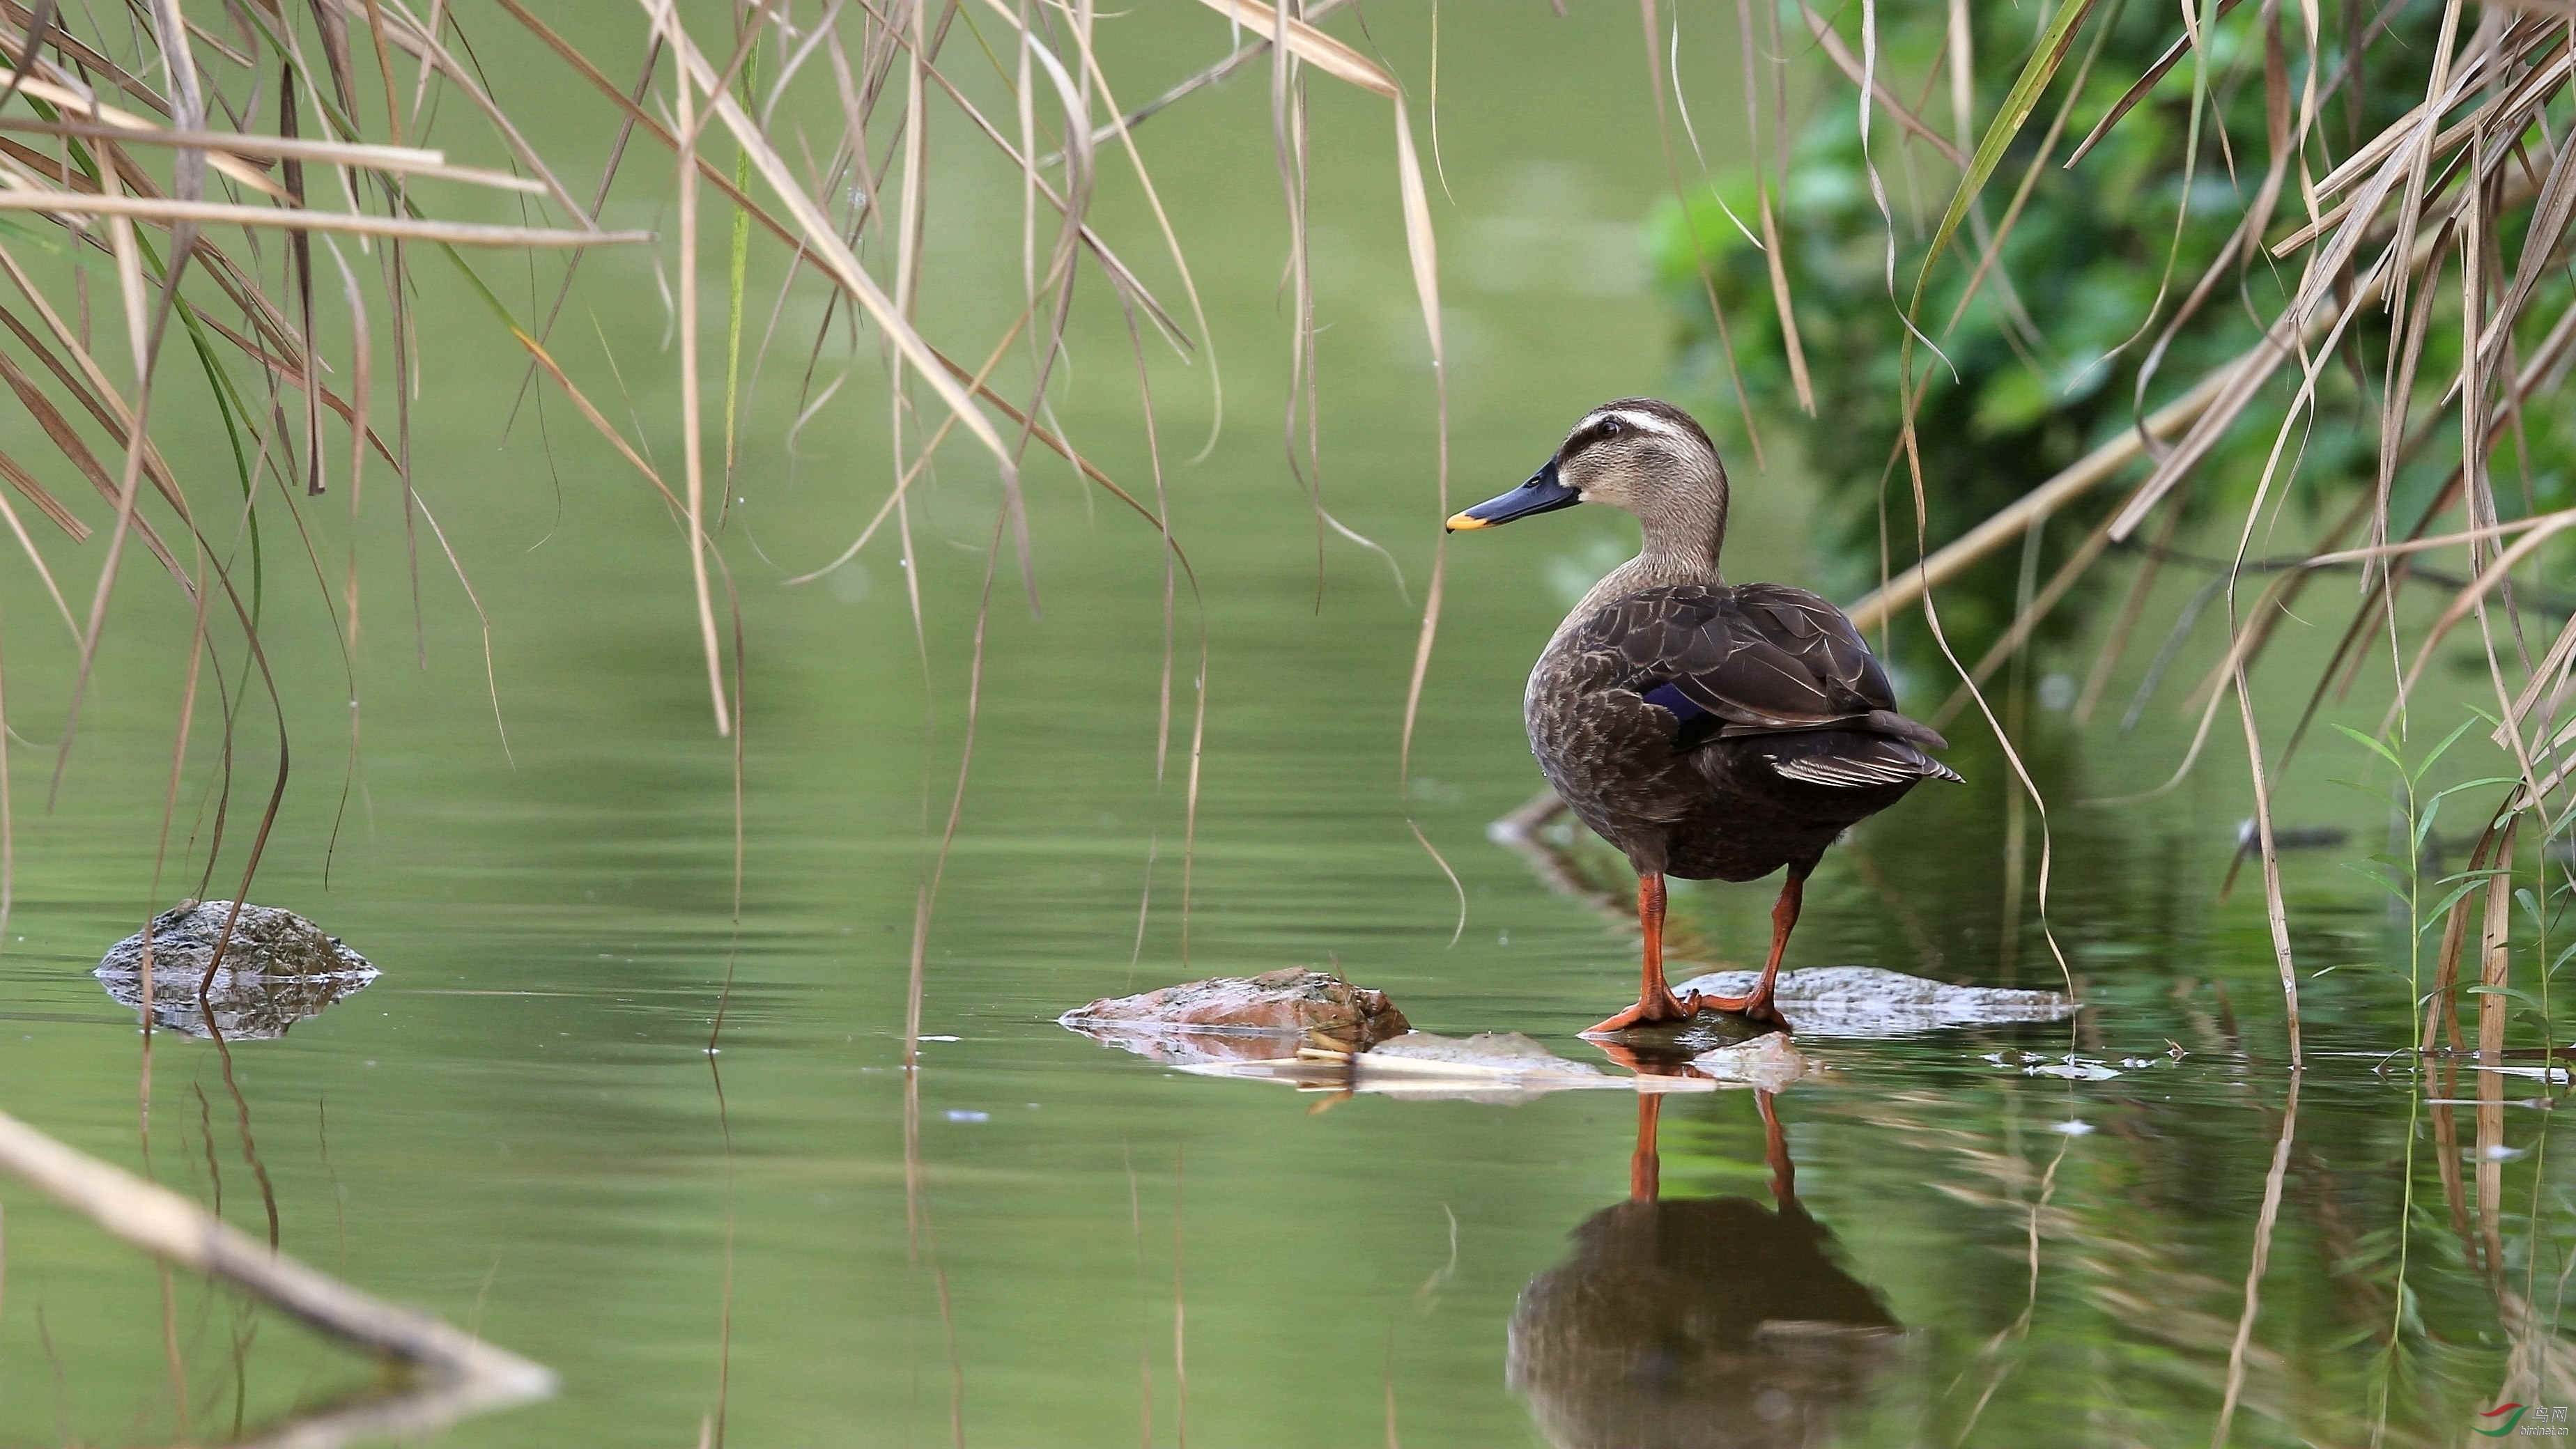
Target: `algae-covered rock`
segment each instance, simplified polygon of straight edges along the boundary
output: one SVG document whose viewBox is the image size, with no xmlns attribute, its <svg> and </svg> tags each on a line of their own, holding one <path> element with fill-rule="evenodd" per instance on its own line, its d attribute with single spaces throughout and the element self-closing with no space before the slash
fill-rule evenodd
<svg viewBox="0 0 2576 1449">
<path fill-rule="evenodd" d="M 200 1037 L 219 1032 L 228 1039 L 268 1039 L 372 982 L 379 973 L 365 958 L 305 918 L 282 909 L 225 901 L 205 901 L 182 905 L 155 918 L 149 931 L 153 1024 Z M 139 932 L 112 946 L 94 972 L 113 1000 L 142 1009 L 146 933 Z"/>
<path fill-rule="evenodd" d="M 2059 992 L 1955 985 L 1874 967 L 1846 966 L 1801 969 L 1782 973 L 1776 984 L 1776 1003 L 1798 1036 L 1887 1038 L 1962 1026 L 2058 1021 L 2078 1010 L 2080 1005 Z M 1755 971 L 1711 972 L 1674 985 L 1675 992 L 1733 996 L 1749 992 L 1759 978 Z"/>
<path fill-rule="evenodd" d="M 1426 1071 L 1448 1071 L 1509 1076 L 1527 1074 L 1596 1077 L 1603 1075 L 1597 1066 L 1560 1057 L 1524 1033 L 1484 1032 L 1462 1039 L 1415 1032 L 1381 1044 L 1368 1053 L 1367 1065 L 1395 1068 L 1401 1063 Z"/>
<path fill-rule="evenodd" d="M 1744 1084 L 1766 1091 L 1779 1091 L 1822 1070 L 1818 1063 L 1794 1049 L 1789 1036 L 1772 1032 L 1748 1041 L 1706 1051 L 1693 1058 L 1690 1066 L 1701 1074 L 1719 1081 Z"/>
<path fill-rule="evenodd" d="M 1125 997 L 1097 1000 L 1059 1016 L 1059 1024 L 1097 1036 L 1173 1033 L 1322 1039 L 1351 1050 L 1404 1034 L 1410 1025 L 1381 991 L 1355 987 L 1332 974 L 1300 968 L 1285 968 L 1249 978 L 1213 978 Z"/>
</svg>

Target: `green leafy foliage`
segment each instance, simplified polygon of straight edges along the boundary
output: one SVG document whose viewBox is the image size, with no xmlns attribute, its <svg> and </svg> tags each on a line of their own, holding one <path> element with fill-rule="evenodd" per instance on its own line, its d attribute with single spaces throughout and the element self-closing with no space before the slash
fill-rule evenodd
<svg viewBox="0 0 2576 1449">
<path fill-rule="evenodd" d="M 1938 352 L 1916 345 L 1917 375 L 1929 370 L 1917 419 L 1930 547 L 1958 536 L 2253 345 L 2290 299 L 2301 261 L 2229 243 L 2263 188 L 2268 163 L 2266 29 L 2291 22 L 2261 7 L 2244 6 L 2213 30 L 2197 167 L 2185 167 L 2195 88 L 2188 54 L 2070 172 L 2064 158 L 2173 41 L 2179 25 L 2170 6 L 2098 6 L 1928 283 L 1918 323 Z M 1657 210 L 1648 233 L 1657 277 L 1676 318 L 1683 383 L 1721 426 L 1742 429 L 1710 296 L 1724 309 L 1735 374 L 1767 436 L 1792 435 L 1822 493 L 1817 571 L 1833 595 L 1851 599 L 1919 556 L 1911 484 L 1899 451 L 1904 307 L 1958 173 L 1883 107 L 1872 116 L 1870 148 L 1895 213 L 1892 227 L 1873 199 L 1852 86 L 1835 76 L 1795 132 L 1772 198 L 1788 294 L 1816 396 L 1813 415 L 1799 409 L 1767 257 L 1728 213 L 1759 229 L 1760 192 L 1750 169 L 1726 175 Z M 2374 308 L 2319 383 L 2317 411 L 2292 434 L 2280 475 L 2306 510 L 2376 484 L 2376 428 L 2388 323 Z M 2329 16 L 2322 129 L 2335 156 L 2397 119 L 2421 93 L 2439 7 L 2412 6 L 2388 19 L 2350 76 Z M 2532 411 L 2497 466 L 2505 516 L 2576 498 L 2568 425 Z M 1944 9 L 1897 6 L 1879 11 L 1878 75 L 1897 97 L 1942 96 Z M 1941 592 L 1944 621 L 1963 650 L 1982 650 L 2013 618 L 2025 560 L 2006 547 Z M 2253 497 L 2282 413 L 2257 407 L 2209 459 L 2183 505 L 2197 514 Z M 2033 41 L 2028 10 L 1973 6 L 1975 93 L 1990 107 L 2020 75 Z M 2036 560 L 2043 582 L 2123 496 L 2117 487 L 2096 490 L 2050 522 Z M 2410 522 L 2459 463 L 2457 427 L 2401 470 L 2391 513 Z M 2262 244 L 2275 244 L 2306 221 L 2295 170 L 2286 179 Z M 2279 95 L 2293 105 L 2304 78 L 2305 46 L 2284 35 Z M 2417 372 L 2428 405 L 2458 365 L 2434 348 Z M 2545 326 L 2569 296 L 2563 276 L 2529 313 Z M 2206 297 L 2166 336 L 2196 284 L 2221 267 Z M 1956 134 L 1938 100 L 1919 112 L 1927 127 Z M 2293 365 L 2271 383 L 2282 404 L 2297 381 Z M 2083 616 L 2071 606 L 2050 619 L 2061 636 Z M 1856 10 L 1840 19 L 1853 53 L 1860 51 Z M 2017 213 L 2012 200 L 2035 162 L 2039 172 Z M 2040 145 L 2063 107 L 2067 119 L 2043 158 Z M 1796 7 L 1782 12 L 1790 34 L 1804 27 Z"/>
</svg>

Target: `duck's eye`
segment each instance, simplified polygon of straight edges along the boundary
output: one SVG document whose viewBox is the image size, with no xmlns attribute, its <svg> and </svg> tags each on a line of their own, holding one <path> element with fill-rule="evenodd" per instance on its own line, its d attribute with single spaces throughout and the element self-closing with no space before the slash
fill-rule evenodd
<svg viewBox="0 0 2576 1449">
<path fill-rule="evenodd" d="M 1616 418 L 1604 419 L 1600 426 L 1599 430 L 1604 437 L 1615 436 L 1623 432 L 1623 424 Z"/>
</svg>

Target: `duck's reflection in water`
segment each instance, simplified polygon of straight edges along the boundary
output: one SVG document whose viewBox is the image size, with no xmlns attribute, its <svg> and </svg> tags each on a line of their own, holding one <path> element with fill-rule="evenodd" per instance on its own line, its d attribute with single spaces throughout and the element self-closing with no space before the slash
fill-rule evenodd
<svg viewBox="0 0 2576 1449">
<path fill-rule="evenodd" d="M 1520 1295 L 1510 1328 L 1506 1374 L 1549 1440 L 1563 1449 L 1682 1449 L 1692 1446 L 1813 1446 L 1833 1443 L 1839 1411 L 1859 1400 L 1872 1373 L 1893 1354 L 1900 1328 L 1874 1293 L 1829 1260 L 1830 1234 L 1802 1208 L 1770 1092 L 1755 1097 L 1764 1121 L 1776 1208 L 1746 1198 L 1662 1199 L 1656 1138 L 1660 1095 L 1640 1095 L 1630 1199 L 1595 1213 L 1574 1230 L 1574 1256 L 1532 1280 Z"/>
</svg>

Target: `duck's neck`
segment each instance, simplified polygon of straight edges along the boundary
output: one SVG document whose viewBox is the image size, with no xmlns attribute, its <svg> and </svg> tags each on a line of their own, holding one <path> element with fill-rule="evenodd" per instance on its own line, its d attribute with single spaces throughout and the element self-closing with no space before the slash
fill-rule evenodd
<svg viewBox="0 0 2576 1449">
<path fill-rule="evenodd" d="M 1722 484 L 1709 504 L 1674 506 L 1643 518 L 1643 546 L 1639 555 L 1609 573 L 1591 588 L 1559 627 L 1559 636 L 1607 604 L 1651 588 L 1685 585 L 1724 586 L 1718 562 L 1724 539 L 1727 503 Z"/>
</svg>

